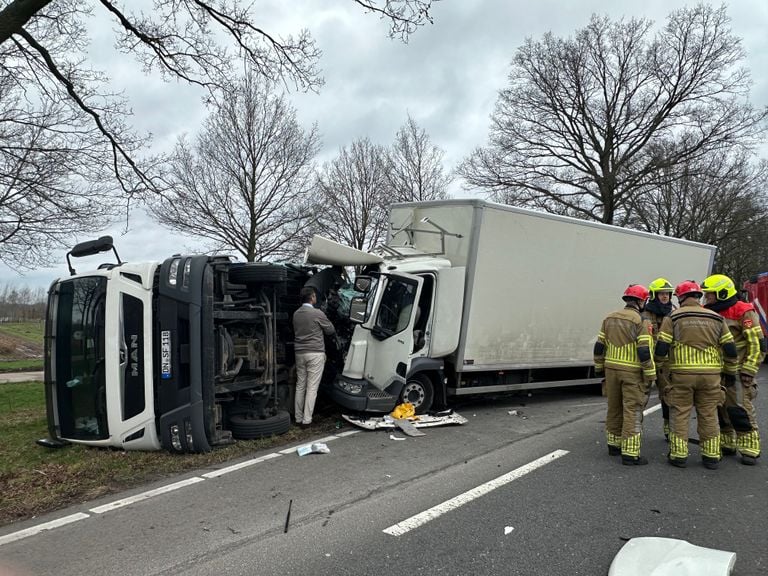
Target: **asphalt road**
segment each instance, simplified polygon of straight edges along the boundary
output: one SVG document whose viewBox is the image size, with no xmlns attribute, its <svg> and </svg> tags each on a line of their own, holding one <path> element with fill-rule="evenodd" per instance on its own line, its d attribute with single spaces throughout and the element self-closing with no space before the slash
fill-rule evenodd
<svg viewBox="0 0 768 576">
<path fill-rule="evenodd" d="M 731 457 L 716 472 L 702 468 L 694 445 L 687 470 L 668 466 L 659 410 L 646 416 L 643 452 L 652 462 L 644 467 L 625 467 L 606 453 L 603 434 L 604 402 L 601 397 L 574 390 L 537 393 L 532 397 L 475 401 L 456 408 L 470 420 L 465 426 L 427 429 L 425 437 L 391 440 L 388 432 L 362 432 L 328 441 L 329 454 L 303 456 L 283 454 L 216 477 L 214 469 L 201 470 L 121 495 L 79 505 L 39 519 L 0 528 L 0 564 L 20 566 L 33 575 L 131 574 L 194 575 L 223 574 L 502 574 L 563 576 L 607 574 L 611 561 L 627 539 L 640 536 L 664 536 L 737 553 L 735 576 L 754 576 L 768 574 L 768 460 L 747 468 Z M 7 543 L 8 536 L 41 523 L 77 514 L 81 520 Z M 118 508 L 109 505 L 118 499 L 186 480 L 190 485 Z M 763 394 L 757 401 L 763 430 L 768 429 L 768 405 Z M 447 502 L 457 504 L 453 509 L 433 511 L 424 523 L 424 511 Z M 291 501 L 291 517 L 285 533 L 286 515 Z M 761 382 L 768 382 L 768 370 L 762 370 Z M 470 497 L 483 486 L 484 495 Z"/>
</svg>

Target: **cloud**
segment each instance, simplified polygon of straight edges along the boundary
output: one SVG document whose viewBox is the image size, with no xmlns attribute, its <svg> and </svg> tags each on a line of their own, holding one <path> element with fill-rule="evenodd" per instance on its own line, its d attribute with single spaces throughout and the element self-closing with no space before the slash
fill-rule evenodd
<svg viewBox="0 0 768 576">
<path fill-rule="evenodd" d="M 511 59 L 526 37 L 539 37 L 547 31 L 565 37 L 586 24 L 593 12 L 618 17 L 648 17 L 661 25 L 669 11 L 691 4 L 680 0 L 608 1 L 598 0 L 524 2 L 520 0 L 455 0 L 436 3 L 431 11 L 435 23 L 416 31 L 407 45 L 387 37 L 388 24 L 350 0 L 255 0 L 254 11 L 264 28 L 279 35 L 296 34 L 303 28 L 309 28 L 323 54 L 321 65 L 326 82 L 320 93 L 290 93 L 301 122 L 308 127 L 317 121 L 324 142 L 319 161 L 332 159 L 340 147 L 349 145 L 355 138 L 368 137 L 376 143 L 389 144 L 409 113 L 426 129 L 435 144 L 446 150 L 446 167 L 453 168 L 476 147 L 484 144 L 498 91 L 506 85 Z M 134 61 L 112 51 L 111 23 L 96 19 L 89 24 L 94 33 L 93 53 L 96 66 L 108 70 L 116 90 L 124 90 L 132 105 L 136 129 L 154 134 L 154 150 L 169 150 L 181 133 L 196 134 L 206 115 L 202 90 L 175 82 L 163 82 L 157 75 L 146 76 Z M 741 37 L 753 78 L 752 101 L 757 107 L 768 105 L 768 77 L 762 72 L 768 68 L 768 4 L 763 0 L 739 0 L 728 7 L 734 33 Z M 199 248 L 200 244 L 162 229 L 139 211 L 131 217 L 130 231 L 121 237 L 119 225 L 111 229 L 122 257 L 127 260 L 161 260 L 174 253 Z M 56 266 L 27 273 L 23 279 L 0 265 L 0 278 L 46 286 L 55 275 L 67 275 L 62 252 L 55 255 Z M 103 233 L 94 229 L 93 238 Z"/>
</svg>

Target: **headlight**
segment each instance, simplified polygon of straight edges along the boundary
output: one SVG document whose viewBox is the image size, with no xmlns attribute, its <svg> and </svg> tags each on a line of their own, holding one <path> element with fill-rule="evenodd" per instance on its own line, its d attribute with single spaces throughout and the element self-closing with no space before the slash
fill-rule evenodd
<svg viewBox="0 0 768 576">
<path fill-rule="evenodd" d="M 178 259 L 174 259 L 171 264 L 169 269 L 168 276 L 168 283 L 173 286 L 177 285 L 177 280 L 179 264 L 180 260 Z"/>
<path fill-rule="evenodd" d="M 193 439 L 191 422 L 186 419 L 184 420 L 185 432 L 188 449 L 192 452 L 194 449 L 194 443 Z"/>
<path fill-rule="evenodd" d="M 183 269 L 182 278 L 182 283 L 183 287 L 189 287 L 189 279 L 191 267 L 191 258 L 187 258 L 184 265 Z"/>
<path fill-rule="evenodd" d="M 350 394 L 358 395 L 362 392 L 363 388 L 363 384 L 349 382 L 342 380 L 338 380 L 337 384 L 341 389 Z"/>
<path fill-rule="evenodd" d="M 171 443 L 174 449 L 178 451 L 182 451 L 182 447 L 180 439 L 180 435 L 179 426 L 175 424 L 170 426 Z"/>
</svg>

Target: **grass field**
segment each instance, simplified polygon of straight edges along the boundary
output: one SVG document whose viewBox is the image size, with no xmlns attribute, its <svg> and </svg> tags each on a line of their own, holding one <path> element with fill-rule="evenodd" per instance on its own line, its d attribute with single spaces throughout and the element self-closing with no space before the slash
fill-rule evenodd
<svg viewBox="0 0 768 576">
<path fill-rule="evenodd" d="M 43 370 L 43 359 L 29 359 L 25 360 L 0 361 L 0 373 L 5 372 L 18 372 L 41 371 Z"/>
<path fill-rule="evenodd" d="M 4 333 L 13 336 L 26 340 L 38 345 L 42 345 L 44 337 L 44 322 L 40 321 L 38 322 L 1 323 L 0 324 L 0 334 Z"/>
<path fill-rule="evenodd" d="M 39 382 L 0 385 L 0 487 L 0 525 L 31 517 L 184 471 L 248 456 L 256 451 L 298 442 L 334 430 L 337 424 L 336 414 L 316 413 L 311 430 L 303 430 L 293 427 L 284 435 L 261 440 L 241 441 L 207 454 L 175 455 L 164 452 L 136 452 L 90 448 L 74 445 L 58 449 L 43 448 L 35 444 L 36 440 L 47 436 L 47 427 L 43 384 Z"/>
<path fill-rule="evenodd" d="M 42 354 L 43 350 L 44 322 L 27 322 L 25 323 L 0 323 L 0 372 L 35 371 L 43 370 Z"/>
</svg>

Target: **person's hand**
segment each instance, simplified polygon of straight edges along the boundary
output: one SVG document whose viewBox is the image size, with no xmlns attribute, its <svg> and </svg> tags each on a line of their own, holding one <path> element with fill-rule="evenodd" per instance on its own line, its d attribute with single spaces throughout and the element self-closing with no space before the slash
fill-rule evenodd
<svg viewBox="0 0 768 576">
<path fill-rule="evenodd" d="M 754 376 L 750 374 L 744 373 L 740 373 L 740 378 L 742 385 L 746 386 L 750 386 L 752 385 L 754 380 Z"/>
</svg>

